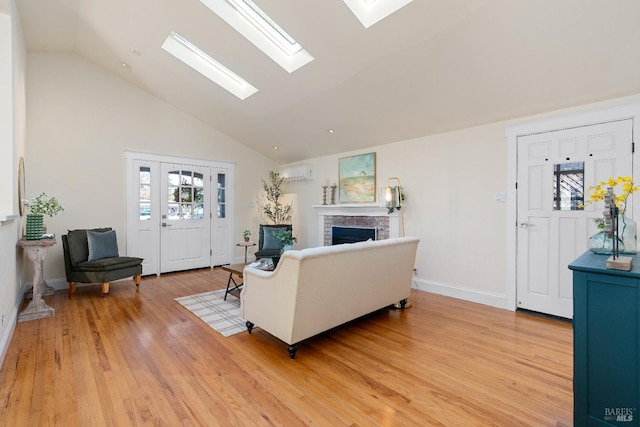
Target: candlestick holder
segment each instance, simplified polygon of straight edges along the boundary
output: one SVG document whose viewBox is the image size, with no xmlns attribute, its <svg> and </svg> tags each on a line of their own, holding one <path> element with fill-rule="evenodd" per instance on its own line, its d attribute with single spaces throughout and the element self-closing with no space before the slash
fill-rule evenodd
<svg viewBox="0 0 640 427">
<path fill-rule="evenodd" d="M 325 185 L 323 187 L 322 185 L 323 192 L 323 197 L 322 195 L 323 202 L 322 200 L 322 205 L 327 205 L 327 188 L 329 188 Z"/>
<path fill-rule="evenodd" d="M 335 204 L 335 200 L 336 188 L 338 186 L 334 185 L 331 185 L 331 203 L 332 205 Z"/>
</svg>

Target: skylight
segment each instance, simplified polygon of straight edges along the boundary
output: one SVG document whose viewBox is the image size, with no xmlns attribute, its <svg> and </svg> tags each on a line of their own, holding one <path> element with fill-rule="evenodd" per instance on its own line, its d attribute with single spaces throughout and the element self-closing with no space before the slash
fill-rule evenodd
<svg viewBox="0 0 640 427">
<path fill-rule="evenodd" d="M 414 0 L 343 0 L 344 2 L 359 20 L 365 28 L 368 28 L 413 1 Z"/>
<path fill-rule="evenodd" d="M 239 76 L 215 60 L 203 51 L 176 32 L 171 31 L 163 43 L 162 48 L 184 63 L 219 85 L 239 98 L 243 100 L 257 92 L 258 90 Z"/>
<path fill-rule="evenodd" d="M 201 0 L 201 2 L 236 30 L 279 65 L 290 73 L 312 61 L 313 57 L 297 42 L 251 0 Z"/>
</svg>

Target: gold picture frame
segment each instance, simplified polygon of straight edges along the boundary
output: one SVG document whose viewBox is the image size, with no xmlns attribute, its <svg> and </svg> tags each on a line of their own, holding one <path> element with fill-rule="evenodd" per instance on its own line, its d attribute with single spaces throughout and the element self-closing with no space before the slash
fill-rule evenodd
<svg viewBox="0 0 640 427">
<path fill-rule="evenodd" d="M 19 213 L 22 217 L 25 213 L 24 199 L 25 197 L 25 173 L 24 158 L 20 157 L 18 164 L 18 199 Z"/>
<path fill-rule="evenodd" d="M 376 152 L 363 154 L 356 155 L 339 159 L 339 203 L 376 203 Z"/>
</svg>

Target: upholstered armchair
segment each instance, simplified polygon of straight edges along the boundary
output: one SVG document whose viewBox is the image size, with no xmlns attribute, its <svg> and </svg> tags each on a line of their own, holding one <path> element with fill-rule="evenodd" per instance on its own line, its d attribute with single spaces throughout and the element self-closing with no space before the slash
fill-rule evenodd
<svg viewBox="0 0 640 427">
<path fill-rule="evenodd" d="M 69 284 L 69 294 L 75 293 L 77 283 L 101 283 L 103 297 L 109 293 L 109 282 L 123 278 L 132 277 L 137 288 L 140 284 L 142 271 L 142 258 L 132 257 L 119 257 L 115 231 L 110 228 L 88 229 L 71 230 L 62 237 L 66 276 Z"/>
<path fill-rule="evenodd" d="M 261 258 L 269 258 L 280 255 L 283 247 L 283 243 L 275 238 L 276 233 L 281 230 L 292 230 L 292 225 L 288 224 L 281 224 L 279 225 L 260 225 L 259 234 L 258 249 L 255 253 L 256 259 Z"/>
</svg>

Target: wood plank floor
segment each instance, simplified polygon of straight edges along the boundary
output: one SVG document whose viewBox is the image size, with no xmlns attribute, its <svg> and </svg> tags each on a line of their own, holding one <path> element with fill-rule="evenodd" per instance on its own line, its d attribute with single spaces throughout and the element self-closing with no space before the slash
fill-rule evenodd
<svg viewBox="0 0 640 427">
<path fill-rule="evenodd" d="M 225 338 L 175 302 L 173 298 L 225 287 L 227 274 L 217 268 L 144 278 L 137 293 L 132 281 L 113 283 L 110 295 L 102 299 L 99 286 L 79 288 L 70 300 L 64 291 L 44 298 L 56 311 L 55 317 L 18 324 L 0 373 L 0 426 L 118 426 L 141 425 L 168 426 L 414 426 L 572 426 L 572 330 L 570 324 L 470 303 L 413 290 L 413 307 L 404 311 L 385 309 L 302 343 L 294 361 L 289 359 L 285 344 L 259 329 Z"/>
</svg>

